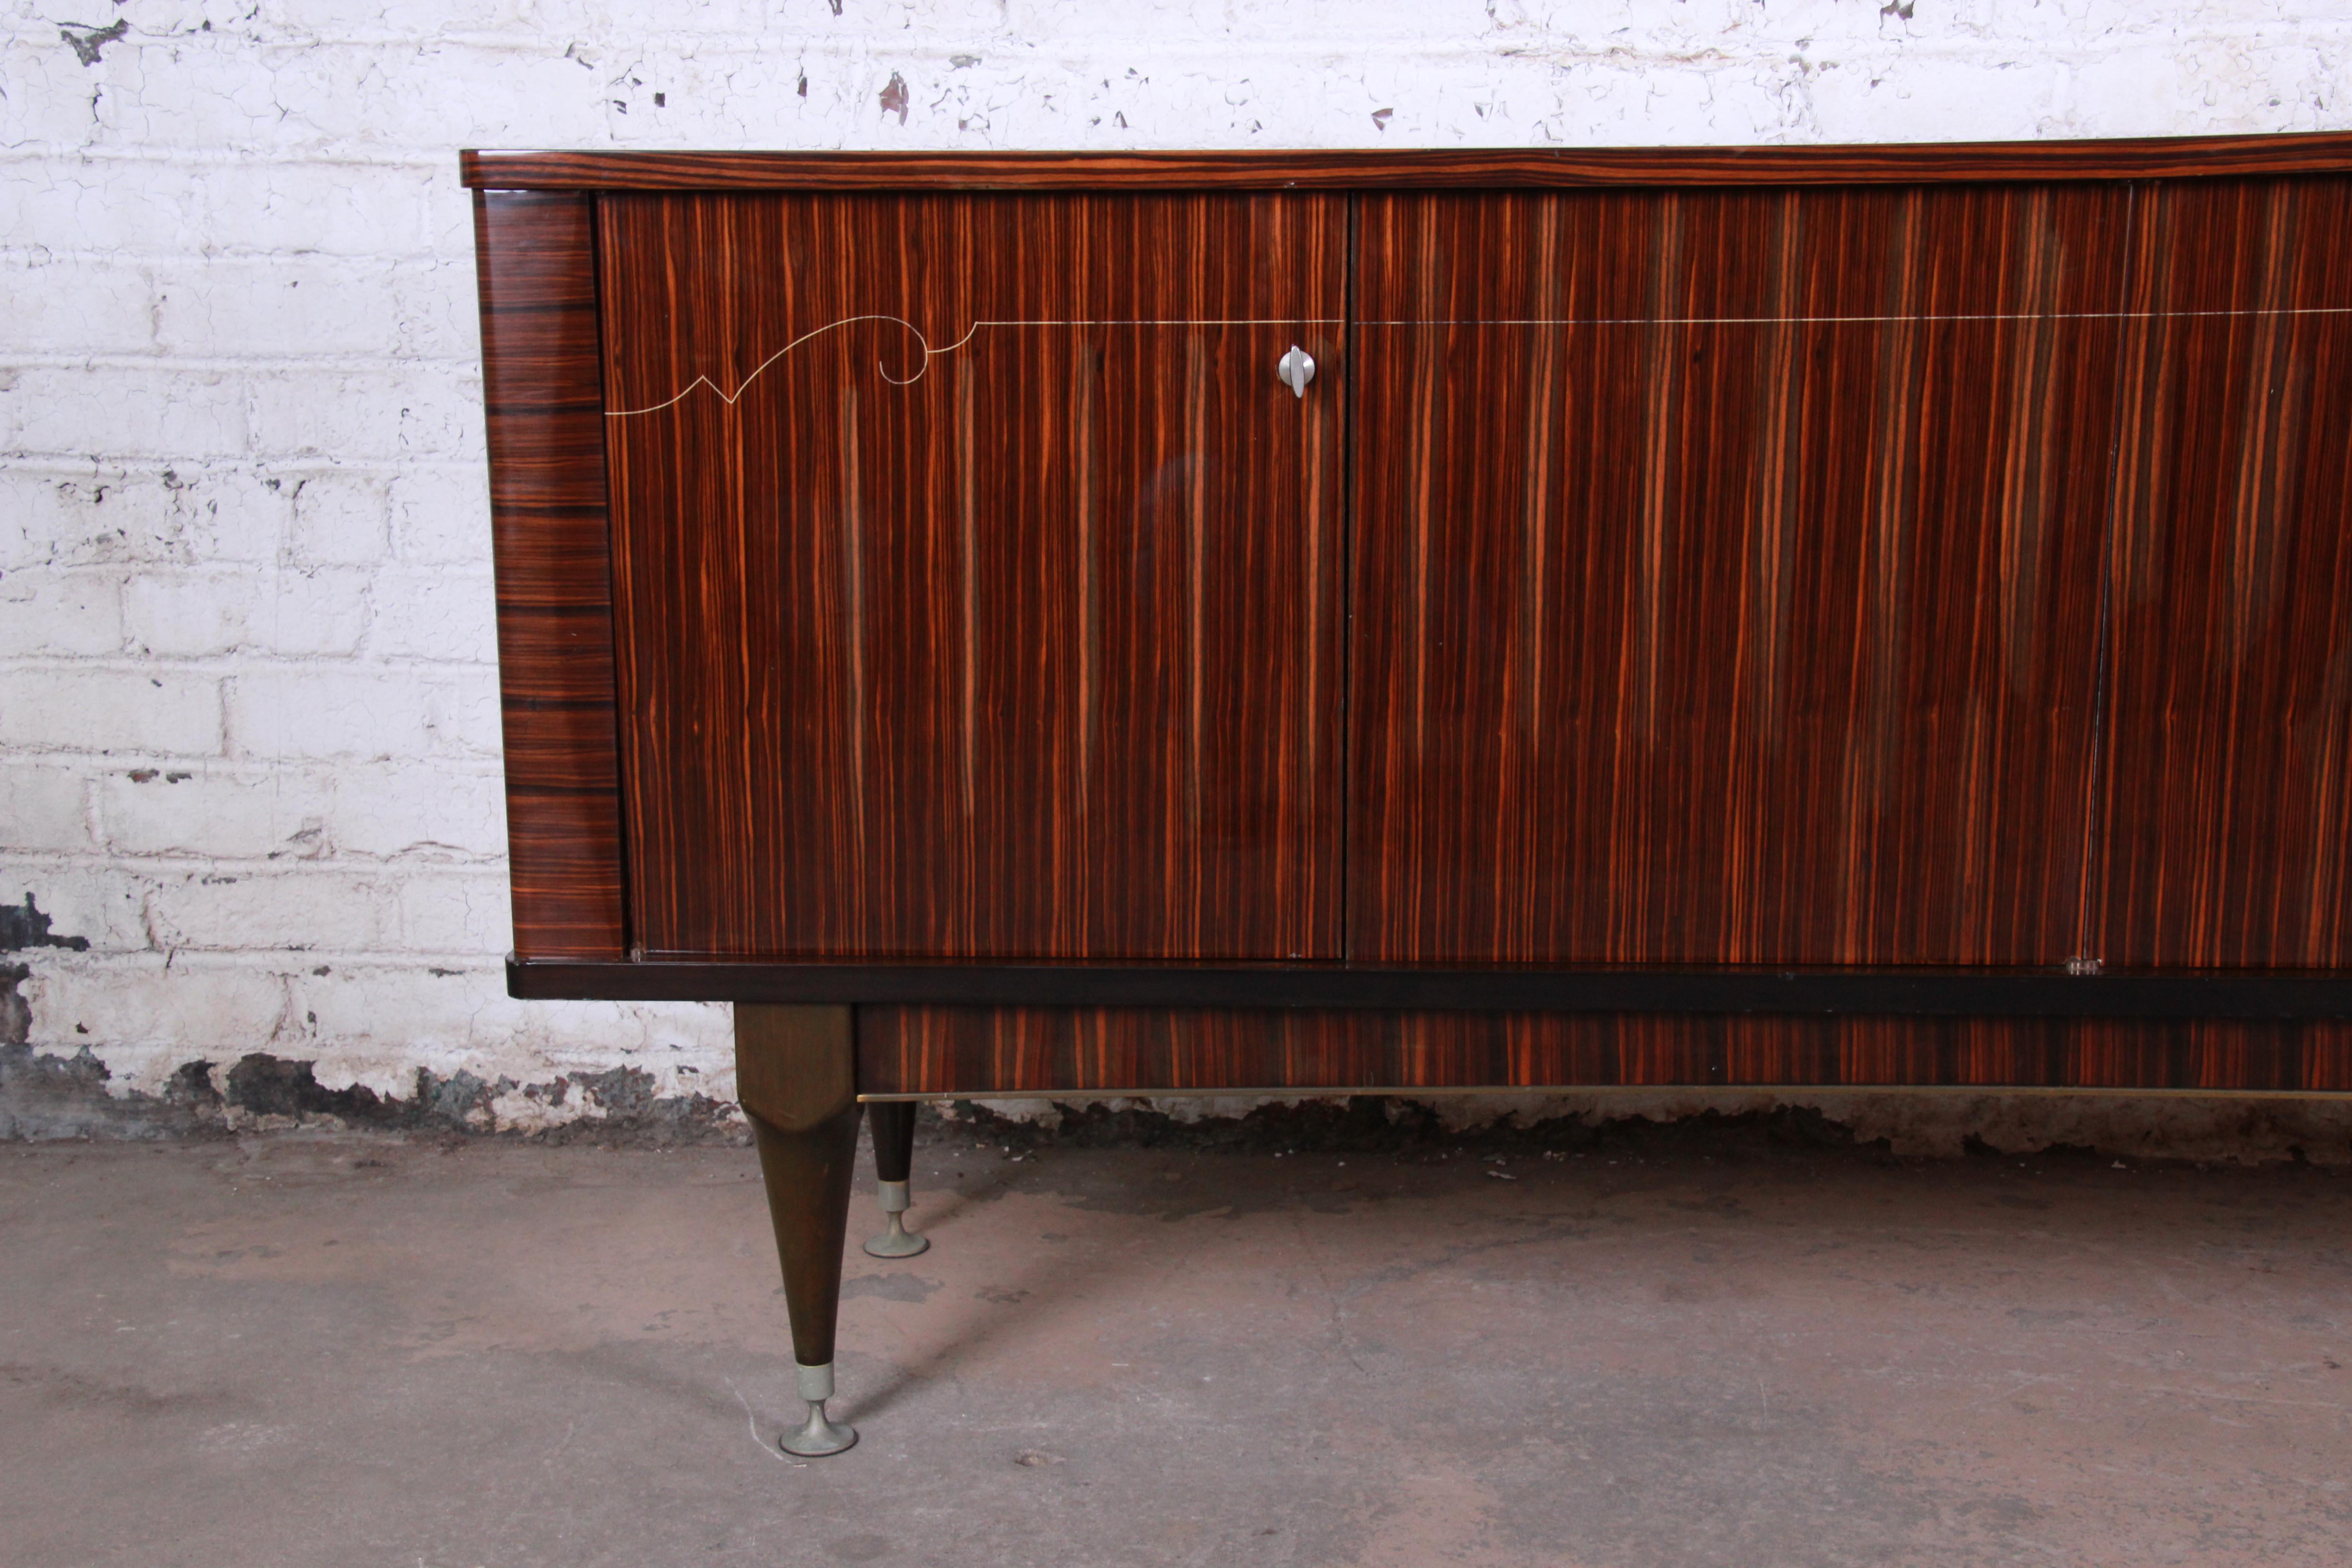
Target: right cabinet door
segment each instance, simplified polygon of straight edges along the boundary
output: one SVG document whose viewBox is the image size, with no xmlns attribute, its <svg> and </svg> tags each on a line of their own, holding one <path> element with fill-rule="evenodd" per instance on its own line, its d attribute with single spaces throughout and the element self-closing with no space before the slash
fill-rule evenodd
<svg viewBox="0 0 2352 1568">
<path fill-rule="evenodd" d="M 2290 968 L 2352 966 L 2352 180 L 2189 181 L 2145 190 L 2136 217 L 2118 450 L 2093 950 L 2113 964 Z"/>
<path fill-rule="evenodd" d="M 2107 500 L 2117 445 L 2134 195 L 2118 185 L 1368 195 L 1359 205 L 1348 893 L 1349 952 L 1360 961 L 1801 963 L 2055 963 L 2084 953 L 2090 909 Z"/>
</svg>

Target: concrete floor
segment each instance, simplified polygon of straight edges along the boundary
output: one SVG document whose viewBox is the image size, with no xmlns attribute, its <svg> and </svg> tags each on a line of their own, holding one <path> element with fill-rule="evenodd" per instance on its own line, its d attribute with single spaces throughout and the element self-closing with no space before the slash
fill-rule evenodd
<svg viewBox="0 0 2352 1568">
<path fill-rule="evenodd" d="M 2313 1563 L 2352 1559 L 2352 1179 L 2302 1168 L 2204 1172 L 2068 1156 L 1902 1163 L 1880 1154 L 1620 1142 L 1580 1153 L 1429 1158 L 1045 1148 L 1019 1160 L 965 1141 L 919 1148 L 917 1219 L 937 1245 L 902 1265 L 851 1255 L 838 1409 L 865 1433 L 850 1455 L 802 1464 L 772 1447 L 791 1405 L 791 1355 L 751 1154 L 724 1148 L 667 1152 L 285 1135 L 235 1144 L 21 1146 L 0 1152 L 0 1560 L 11 1565 L 872 1563 L 1526 1564 Z"/>
</svg>

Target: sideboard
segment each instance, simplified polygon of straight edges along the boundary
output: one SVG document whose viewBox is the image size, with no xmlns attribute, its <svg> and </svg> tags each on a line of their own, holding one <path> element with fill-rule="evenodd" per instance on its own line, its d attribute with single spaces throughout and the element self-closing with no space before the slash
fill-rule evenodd
<svg viewBox="0 0 2352 1568">
<path fill-rule="evenodd" d="M 472 153 L 511 849 L 515 995 L 734 1002 L 740 1090 L 766 1173 L 808 1418 L 787 1448 L 837 1452 L 856 1436 L 827 1415 L 853 1151 L 870 1106 L 891 1256 L 923 1245 L 903 1226 L 913 1103 L 943 1096 L 1855 1084 L 2311 1095 L 2352 1085 L 2352 134 L 2021 144 L 1543 152 L 1037 154 Z"/>
</svg>

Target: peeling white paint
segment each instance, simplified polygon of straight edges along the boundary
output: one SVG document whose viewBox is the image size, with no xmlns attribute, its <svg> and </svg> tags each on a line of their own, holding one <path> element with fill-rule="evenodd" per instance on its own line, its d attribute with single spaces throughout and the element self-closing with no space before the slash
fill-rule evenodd
<svg viewBox="0 0 2352 1568">
<path fill-rule="evenodd" d="M 16 0 L 0 9 L 0 900 L 31 895 L 87 952 L 31 952 L 32 1044 L 59 1056 L 89 1047 L 121 1092 L 156 1090 L 184 1061 L 265 1052 L 313 1062 L 321 1085 L 405 1094 L 418 1068 L 529 1086 L 634 1065 L 666 1096 L 732 1092 L 724 1008 L 514 1004 L 497 963 L 508 942 L 469 210 L 454 169 L 459 146 L 878 148 L 1373 147 L 1972 139 L 2339 129 L 2352 123 L 2352 10 L 2314 16 L 2258 0 L 1643 0 L 1607 6 L 1501 0 L 1037 2 L 723 0 L 662 17 L 589 0 L 131 0 L 90 14 Z M 499 1125 L 541 1126 L 597 1110 L 579 1093 L 554 1106 L 515 1089 L 488 1101 Z"/>
</svg>

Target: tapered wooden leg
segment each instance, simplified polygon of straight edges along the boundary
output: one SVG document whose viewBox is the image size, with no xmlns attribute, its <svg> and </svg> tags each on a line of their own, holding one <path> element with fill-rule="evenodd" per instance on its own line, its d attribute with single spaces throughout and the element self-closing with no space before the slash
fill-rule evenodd
<svg viewBox="0 0 2352 1568">
<path fill-rule="evenodd" d="M 751 1116 L 777 1243 L 793 1340 L 798 1393 L 808 1405 L 806 1425 L 780 1439 L 786 1451 L 804 1456 L 843 1451 L 857 1440 L 855 1428 L 828 1420 L 824 1403 L 834 1394 L 834 1356 L 849 1200 L 860 1109 L 855 1100 L 845 1110 L 805 1131 L 786 1131 Z"/>
<path fill-rule="evenodd" d="M 810 1457 L 843 1451 L 857 1441 L 854 1428 L 829 1420 L 824 1405 L 834 1393 L 834 1355 L 847 1215 L 860 1110 L 855 1093 L 853 1019 L 849 1007 L 738 1005 L 736 1012 L 738 1095 L 754 1131 L 779 1253 L 794 1346 L 798 1391 L 807 1405 L 807 1423 L 779 1440 L 785 1451 Z"/>
<path fill-rule="evenodd" d="M 896 1258 L 917 1256 L 929 1248 L 929 1238 L 906 1230 L 903 1216 L 910 1205 L 909 1184 L 916 1106 L 912 1101 L 879 1101 L 870 1107 L 879 1205 L 886 1216 L 886 1230 L 864 1243 L 864 1250 L 873 1257 Z"/>
</svg>

